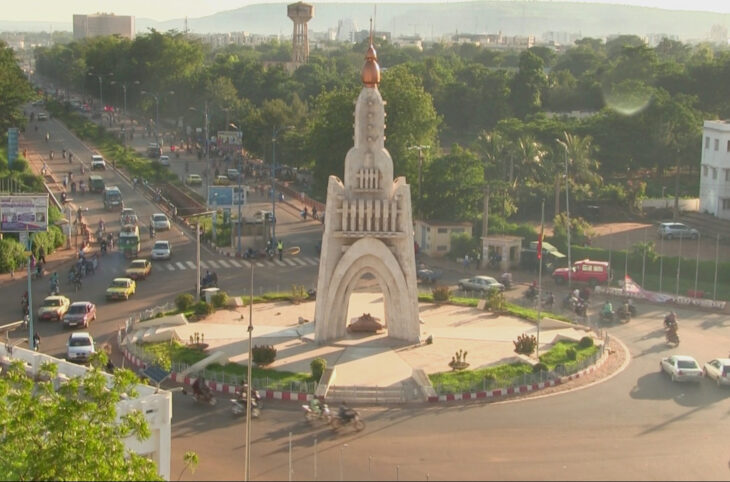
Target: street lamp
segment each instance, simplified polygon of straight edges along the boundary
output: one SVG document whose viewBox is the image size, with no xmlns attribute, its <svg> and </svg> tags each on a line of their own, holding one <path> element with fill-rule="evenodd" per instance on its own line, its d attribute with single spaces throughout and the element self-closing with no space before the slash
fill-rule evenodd
<svg viewBox="0 0 730 482">
<path fill-rule="evenodd" d="M 571 288 L 572 278 L 571 244 L 571 230 L 569 208 L 569 188 L 568 165 L 568 147 L 566 143 L 559 139 L 555 139 L 564 149 L 565 174 L 566 186 L 566 216 L 567 224 L 566 222 L 567 244 L 568 266 L 568 287 Z"/>
<path fill-rule="evenodd" d="M 99 82 L 99 91 L 100 107 L 103 111 L 103 106 L 104 106 L 103 102 L 102 91 L 102 79 L 104 75 L 112 76 L 114 75 L 113 73 L 105 74 L 94 74 L 93 72 L 89 72 L 88 75 L 97 77 Z"/>
<path fill-rule="evenodd" d="M 150 92 L 143 90 L 141 92 L 142 95 L 149 95 L 153 97 L 155 101 L 155 110 L 156 114 L 155 119 L 155 139 L 161 149 L 159 139 L 158 127 L 159 125 L 159 100 L 160 94 Z M 163 94 L 166 93 L 170 95 L 174 95 L 176 93 L 172 90 L 167 92 L 163 92 Z"/>
<path fill-rule="evenodd" d="M 418 209 L 420 215 L 422 212 L 422 176 L 423 154 L 423 150 L 431 149 L 429 145 L 418 145 L 414 146 L 409 146 L 408 149 L 409 150 L 417 149 L 419 154 L 418 173 L 418 202 L 419 200 Z"/>
<path fill-rule="evenodd" d="M 275 205 L 276 198 L 275 185 L 276 154 L 276 150 L 275 149 L 278 136 L 281 131 L 292 129 L 294 126 L 280 126 L 273 128 L 272 141 L 272 160 L 271 171 L 272 217 L 271 221 L 272 229 L 272 246 L 276 241 L 275 228 L 276 224 Z"/>
<path fill-rule="evenodd" d="M 242 257 L 241 234 L 242 214 L 241 210 L 243 201 L 242 180 L 242 153 L 239 151 L 238 187 L 238 197 L 237 201 L 238 205 L 238 211 L 237 234 L 238 239 L 237 246 L 237 253 L 238 257 Z M 239 126 L 233 123 L 227 124 L 238 131 L 238 136 L 242 144 L 242 132 Z"/>
<path fill-rule="evenodd" d="M 121 85 L 123 92 L 123 112 L 126 117 L 127 111 L 127 87 L 128 83 L 126 82 L 120 82 L 113 80 L 109 83 L 112 85 L 118 84 Z M 138 81 L 132 81 L 131 84 L 138 85 L 141 83 Z"/>
<path fill-rule="evenodd" d="M 186 216 L 185 217 L 186 219 L 191 218 L 195 219 L 196 241 L 196 274 L 197 272 L 196 281 L 196 297 L 199 302 L 200 300 L 201 282 L 200 269 L 201 262 L 200 257 L 200 217 L 209 215 L 214 213 L 214 211 L 208 211 Z"/>
</svg>

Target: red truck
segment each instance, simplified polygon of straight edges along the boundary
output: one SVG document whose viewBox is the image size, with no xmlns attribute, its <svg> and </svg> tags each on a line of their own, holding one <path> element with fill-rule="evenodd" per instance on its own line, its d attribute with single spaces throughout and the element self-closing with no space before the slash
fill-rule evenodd
<svg viewBox="0 0 730 482">
<path fill-rule="evenodd" d="M 576 261 L 571 268 L 572 272 L 570 275 L 572 282 L 585 282 L 592 286 L 607 283 L 611 278 L 610 267 L 608 262 L 602 261 L 592 261 L 588 259 Z M 556 284 L 562 284 L 568 281 L 569 272 L 569 268 L 558 268 L 553 271 L 552 276 Z"/>
</svg>

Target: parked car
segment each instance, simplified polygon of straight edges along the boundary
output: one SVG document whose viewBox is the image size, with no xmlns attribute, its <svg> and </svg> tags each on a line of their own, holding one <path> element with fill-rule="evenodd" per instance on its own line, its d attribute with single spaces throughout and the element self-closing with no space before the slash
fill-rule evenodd
<svg viewBox="0 0 730 482">
<path fill-rule="evenodd" d="M 105 170 L 106 168 L 106 164 L 104 158 L 100 155 L 92 155 L 91 165 L 91 169 L 93 170 L 100 169 Z"/>
<path fill-rule="evenodd" d="M 480 275 L 459 280 L 458 285 L 459 289 L 467 291 L 479 291 L 483 293 L 486 293 L 492 290 L 504 291 L 504 285 L 492 277 Z"/>
<path fill-rule="evenodd" d="M 670 222 L 660 223 L 658 230 L 658 237 L 669 240 L 674 239 L 684 238 L 697 239 L 699 236 L 699 231 L 682 223 Z"/>
<path fill-rule="evenodd" d="M 726 386 L 730 385 L 730 358 L 718 358 L 706 363 L 703 368 L 704 376 L 711 380 L 714 380 L 718 386 Z"/>
<path fill-rule="evenodd" d="M 134 280 L 145 279 L 150 275 L 151 271 L 152 265 L 150 261 L 145 259 L 134 259 L 131 264 L 125 271 L 127 277 Z"/>
<path fill-rule="evenodd" d="M 136 282 L 129 278 L 115 278 L 109 287 L 106 291 L 106 298 L 110 300 L 128 300 L 136 291 Z"/>
<path fill-rule="evenodd" d="M 572 268 L 558 268 L 553 271 L 552 276 L 556 284 L 563 284 L 567 282 L 570 274 L 570 278 L 572 282 L 583 282 L 593 286 L 606 283 L 612 278 L 609 263 L 602 261 L 594 261 L 585 259 L 574 263 Z"/>
<path fill-rule="evenodd" d="M 159 231 L 166 230 L 170 230 L 171 226 L 168 217 L 163 213 L 156 213 L 151 216 L 150 220 L 152 225 L 155 229 Z"/>
<path fill-rule="evenodd" d="M 88 301 L 81 301 L 72 303 L 63 318 L 64 327 L 79 326 L 86 328 L 89 326 L 92 321 L 96 320 L 97 315 L 96 310 L 96 305 Z"/>
<path fill-rule="evenodd" d="M 676 382 L 687 381 L 700 382 L 703 376 L 703 372 L 696 360 L 692 356 L 676 355 L 672 355 L 661 360 L 660 365 L 661 370 L 669 375 L 672 381 Z"/>
<path fill-rule="evenodd" d="M 69 309 L 70 301 L 67 297 L 58 295 L 60 296 L 47 296 L 38 310 L 38 318 L 41 320 L 53 320 L 60 321 Z"/>
<path fill-rule="evenodd" d="M 200 175 L 196 174 L 190 174 L 186 177 L 186 181 L 185 181 L 187 185 L 192 186 L 196 185 L 198 186 L 202 185 L 202 179 Z"/>
<path fill-rule="evenodd" d="M 68 361 L 75 362 L 81 362 L 85 363 L 89 361 L 91 355 L 95 353 L 95 343 L 89 332 L 75 332 L 70 334 L 66 346 L 67 355 L 66 356 Z"/>
<path fill-rule="evenodd" d="M 231 185 L 231 181 L 227 176 L 219 175 L 215 177 L 214 184 L 217 185 Z"/>
<path fill-rule="evenodd" d="M 169 260 L 171 256 L 171 246 L 169 241 L 165 240 L 156 240 L 151 250 L 151 260 Z"/>
<path fill-rule="evenodd" d="M 170 161 L 169 156 L 165 155 L 161 155 L 158 161 L 160 165 L 165 166 L 170 166 Z"/>
</svg>

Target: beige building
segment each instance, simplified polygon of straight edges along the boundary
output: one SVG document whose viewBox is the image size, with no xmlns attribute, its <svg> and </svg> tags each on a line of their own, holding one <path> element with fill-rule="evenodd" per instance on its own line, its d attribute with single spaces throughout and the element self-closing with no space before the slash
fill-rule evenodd
<svg viewBox="0 0 730 482">
<path fill-rule="evenodd" d="M 466 222 L 451 222 L 431 221 L 415 220 L 414 225 L 414 238 L 419 247 L 420 252 L 430 257 L 441 257 L 447 254 L 451 249 L 451 238 L 452 234 L 459 234 L 466 233 L 471 234 L 472 230 L 472 223 Z"/>
<path fill-rule="evenodd" d="M 117 35 L 130 39 L 134 39 L 135 29 L 135 17 L 131 16 L 119 16 L 112 14 L 97 13 L 91 15 L 73 14 L 73 36 L 74 40 L 78 40 L 91 37 Z"/>
</svg>

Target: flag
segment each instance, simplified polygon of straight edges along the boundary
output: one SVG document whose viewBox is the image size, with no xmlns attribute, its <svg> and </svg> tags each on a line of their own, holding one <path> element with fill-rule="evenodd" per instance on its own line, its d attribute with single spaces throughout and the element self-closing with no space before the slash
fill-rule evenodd
<svg viewBox="0 0 730 482">
<path fill-rule="evenodd" d="M 544 232 L 544 227 L 541 223 L 541 228 L 539 236 L 537 242 L 537 259 L 541 261 L 542 255 L 542 247 Z"/>
</svg>

